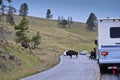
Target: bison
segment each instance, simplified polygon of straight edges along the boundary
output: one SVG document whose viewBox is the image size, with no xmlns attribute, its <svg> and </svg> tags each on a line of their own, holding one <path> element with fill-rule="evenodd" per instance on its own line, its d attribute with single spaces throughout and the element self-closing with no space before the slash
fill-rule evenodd
<svg viewBox="0 0 120 80">
<path fill-rule="evenodd" d="M 65 54 L 63 55 L 70 56 L 71 59 L 72 57 L 72 55 L 76 55 L 77 58 L 78 56 L 78 52 L 73 50 L 67 50 L 63 53 Z"/>
<path fill-rule="evenodd" d="M 20 44 L 22 45 L 21 46 L 27 49 L 29 46 L 29 44 L 25 42 L 24 42 Z"/>
</svg>

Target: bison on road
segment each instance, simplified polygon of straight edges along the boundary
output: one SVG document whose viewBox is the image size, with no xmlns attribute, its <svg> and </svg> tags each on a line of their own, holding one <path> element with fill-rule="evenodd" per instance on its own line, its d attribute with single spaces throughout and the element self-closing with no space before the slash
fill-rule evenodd
<svg viewBox="0 0 120 80">
<path fill-rule="evenodd" d="M 78 56 L 78 52 L 73 50 L 65 50 L 64 55 L 69 56 L 70 56 L 71 59 L 72 57 L 72 55 L 76 55 L 77 58 Z"/>
</svg>

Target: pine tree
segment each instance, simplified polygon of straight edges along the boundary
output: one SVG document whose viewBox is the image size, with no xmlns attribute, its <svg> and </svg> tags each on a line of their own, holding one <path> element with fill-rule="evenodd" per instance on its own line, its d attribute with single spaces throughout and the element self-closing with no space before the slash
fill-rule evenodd
<svg viewBox="0 0 120 80">
<path fill-rule="evenodd" d="M 19 14 L 21 16 L 27 16 L 28 15 L 28 11 L 29 9 L 27 3 L 23 3 L 23 5 L 22 3 L 20 7 Z"/>
<path fill-rule="evenodd" d="M 16 31 L 16 35 L 17 37 L 16 42 L 19 43 L 28 42 L 29 41 L 27 36 L 26 35 L 26 34 L 28 30 L 28 22 L 29 22 L 24 16 L 23 18 L 19 24 L 18 25 L 14 25 L 16 26 L 14 27 Z"/>
<path fill-rule="evenodd" d="M 86 24 L 89 26 L 87 26 L 89 30 L 93 30 L 93 27 L 97 26 L 96 25 L 97 18 L 94 13 L 90 13 L 89 18 L 88 17 Z"/>
<path fill-rule="evenodd" d="M 27 36 L 28 32 L 28 27 L 29 29 L 28 24 L 29 26 L 29 22 L 24 16 L 23 18 L 19 24 L 14 26 L 14 27 L 16 31 L 16 42 L 21 44 L 21 46 L 27 49 L 28 47 L 30 51 L 31 54 L 32 52 L 32 48 L 30 47 L 37 48 L 40 43 L 40 41 L 41 37 L 39 32 L 38 31 L 36 35 L 32 37 L 32 38 L 31 40 L 29 36 Z"/>
<path fill-rule="evenodd" d="M 66 19 L 64 19 L 61 21 L 61 25 L 64 27 L 66 27 L 66 26 L 68 23 Z"/>
<path fill-rule="evenodd" d="M 40 41 L 41 37 L 39 32 L 36 32 L 38 33 L 34 36 L 33 37 L 31 41 L 33 44 L 33 48 L 37 48 L 40 43 Z"/>
<path fill-rule="evenodd" d="M 50 19 L 51 18 L 52 18 L 51 10 L 49 9 L 47 9 L 46 18 Z"/>
<path fill-rule="evenodd" d="M 70 27 L 72 25 L 73 21 L 72 22 L 72 17 L 68 17 L 68 20 L 64 19 L 62 15 L 62 17 L 58 16 L 58 22 L 60 26 L 65 27 Z"/>
<path fill-rule="evenodd" d="M 16 42 L 21 44 L 21 46 L 25 48 L 29 48 L 31 54 L 32 52 L 31 48 L 29 44 L 30 43 L 30 39 L 27 35 L 28 29 L 29 22 L 28 24 L 29 21 L 24 17 L 23 18 L 19 24 L 14 26 L 14 27 L 16 31 L 16 35 L 17 39 L 16 37 Z"/>
</svg>

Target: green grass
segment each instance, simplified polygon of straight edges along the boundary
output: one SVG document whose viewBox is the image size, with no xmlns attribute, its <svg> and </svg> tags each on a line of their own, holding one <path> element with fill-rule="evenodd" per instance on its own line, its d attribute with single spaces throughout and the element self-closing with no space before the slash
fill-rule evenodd
<svg viewBox="0 0 120 80">
<path fill-rule="evenodd" d="M 40 44 L 38 49 L 33 50 L 33 55 L 29 53 L 29 50 L 25 50 L 21 49 L 20 45 L 15 43 L 15 35 L 14 37 L 15 31 L 13 26 L 11 26 L 3 21 L 2 23 L 7 31 L 11 31 L 12 33 L 10 38 L 7 33 L 6 31 L 5 36 L 5 37 L 7 41 L 8 45 L 7 44 L 7 49 L 11 51 L 11 53 L 19 59 L 21 60 L 22 64 L 19 66 L 15 66 L 15 68 L 13 70 L 5 72 L 0 72 L 0 80 L 17 80 L 21 78 L 32 74 L 38 72 L 36 71 L 41 71 L 46 69 L 49 68 L 59 62 L 59 56 L 64 53 L 62 52 L 66 49 L 71 49 L 75 50 L 80 51 L 83 49 L 90 51 L 95 47 L 94 42 L 95 38 L 96 40 L 97 32 L 95 31 L 91 31 L 87 30 L 86 25 L 87 24 L 76 22 L 73 23 L 70 28 L 64 28 L 59 26 L 57 22 L 58 21 L 53 20 L 49 20 L 40 18 L 32 17 L 27 17 L 27 18 L 29 21 L 29 36 L 32 36 L 39 31 L 41 36 L 41 44 Z M 18 16 L 15 16 L 16 25 L 17 24 L 18 24 L 22 18 Z M 0 46 L 1 48 L 6 44 L 1 42 L 0 42 L 3 46 Z"/>
</svg>

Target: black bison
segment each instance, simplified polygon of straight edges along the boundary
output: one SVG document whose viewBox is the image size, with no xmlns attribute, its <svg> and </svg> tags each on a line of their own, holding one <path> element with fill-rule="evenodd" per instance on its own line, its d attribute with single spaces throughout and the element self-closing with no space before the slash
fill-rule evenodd
<svg viewBox="0 0 120 80">
<path fill-rule="evenodd" d="M 63 55 L 70 56 L 71 59 L 72 57 L 72 55 L 76 55 L 77 58 L 78 56 L 78 52 L 73 50 L 68 50 L 67 49 L 66 54 Z"/>
<path fill-rule="evenodd" d="M 22 45 L 21 46 L 27 49 L 29 46 L 29 44 L 25 42 L 24 42 L 20 44 Z"/>
</svg>

